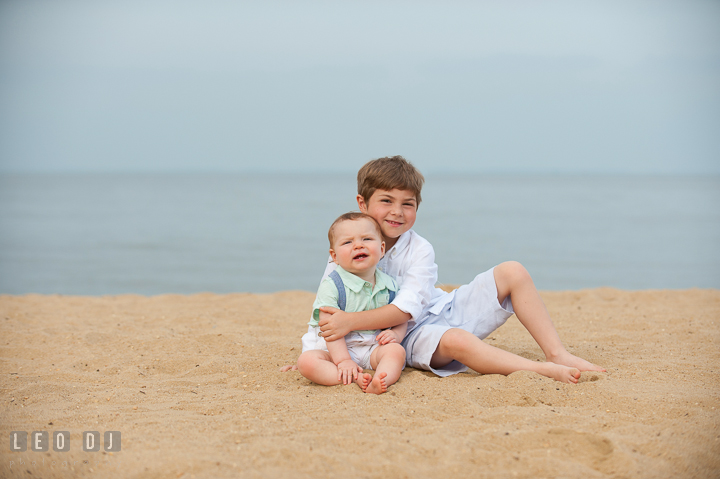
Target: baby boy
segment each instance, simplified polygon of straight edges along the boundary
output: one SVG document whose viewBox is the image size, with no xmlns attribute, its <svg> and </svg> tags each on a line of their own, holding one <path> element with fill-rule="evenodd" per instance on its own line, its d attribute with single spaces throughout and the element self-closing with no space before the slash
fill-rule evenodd
<svg viewBox="0 0 720 479">
<path fill-rule="evenodd" d="M 364 213 L 346 213 L 335 220 L 328 232 L 331 259 L 338 265 L 334 272 L 321 283 L 313 307 L 309 331 L 302 337 L 303 351 L 296 365 L 303 376 L 318 384 L 327 385 L 348 384 L 354 380 L 364 392 L 378 394 L 386 392 L 388 387 L 397 381 L 405 364 L 405 351 L 401 344 L 407 329 L 407 322 L 383 331 L 352 331 L 342 339 L 326 343 L 319 333 L 318 321 L 321 307 L 333 307 L 349 312 L 366 311 L 390 304 L 398 288 L 396 282 L 389 276 L 376 268 L 385 251 L 385 245 L 380 227 L 376 220 Z M 375 369 L 374 377 L 362 370 Z"/>
</svg>

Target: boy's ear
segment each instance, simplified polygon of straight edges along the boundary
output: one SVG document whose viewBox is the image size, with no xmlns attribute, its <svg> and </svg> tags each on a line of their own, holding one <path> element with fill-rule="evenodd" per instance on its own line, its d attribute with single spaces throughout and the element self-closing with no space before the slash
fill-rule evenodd
<svg viewBox="0 0 720 479">
<path fill-rule="evenodd" d="M 329 251 L 331 257 L 333 262 L 337 264 L 336 255 L 335 251 L 331 248 Z"/>
<path fill-rule="evenodd" d="M 365 200 L 362 195 L 358 194 L 356 197 L 356 200 L 360 211 L 367 214 L 367 206 Z"/>
</svg>

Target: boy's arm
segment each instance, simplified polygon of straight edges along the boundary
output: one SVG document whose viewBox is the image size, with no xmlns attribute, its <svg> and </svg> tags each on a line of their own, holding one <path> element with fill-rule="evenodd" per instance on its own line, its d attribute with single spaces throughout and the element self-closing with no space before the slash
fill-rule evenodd
<svg viewBox="0 0 720 479">
<path fill-rule="evenodd" d="M 343 337 L 351 331 L 390 328 L 419 317 L 424 309 L 432 300 L 437 280 L 437 269 L 433 247 L 421 237 L 409 261 L 409 267 L 402 275 L 402 279 L 396 278 L 400 284 L 400 288 L 396 297 L 392 304 L 368 311 L 348 313 L 331 308 L 320 308 L 319 326 L 326 341 L 333 341 Z"/>
<path fill-rule="evenodd" d="M 397 307 L 391 304 L 375 309 L 361 312 L 347 313 L 336 308 L 326 307 L 320 307 L 319 325 L 327 345 L 342 338 L 352 331 L 361 330 L 384 329 L 400 325 L 411 319 L 411 315 L 402 311 Z"/>
<path fill-rule="evenodd" d="M 319 326 L 323 332 L 323 336 L 326 342 L 335 341 L 345 336 L 352 331 L 361 330 L 386 329 L 408 321 L 412 317 L 398 308 L 387 305 L 370 311 L 348 313 L 334 307 L 326 306 L 319 308 Z M 330 256 L 323 277 L 323 282 L 337 266 Z"/>
</svg>

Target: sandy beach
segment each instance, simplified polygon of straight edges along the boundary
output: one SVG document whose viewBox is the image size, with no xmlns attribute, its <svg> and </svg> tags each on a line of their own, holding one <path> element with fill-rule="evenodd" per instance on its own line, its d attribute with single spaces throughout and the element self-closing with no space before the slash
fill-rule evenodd
<svg viewBox="0 0 720 479">
<path fill-rule="evenodd" d="M 532 373 L 482 376 L 472 372 L 441 379 L 426 371 L 406 369 L 398 383 L 382 396 L 364 395 L 356 385 L 332 387 L 315 386 L 295 372 L 280 373 L 278 368 L 297 359 L 314 293 L 297 291 L 263 294 L 82 297 L 29 295 L 0 297 L 2 412 L 2 477 L 154 477 L 163 478 L 248 477 L 417 477 L 720 478 L 720 290 L 625 291 L 603 288 L 582 291 L 541 293 L 568 350 L 608 369 L 607 373 L 584 373 L 578 385 L 562 384 Z M 543 360 L 542 352 L 514 317 L 485 341 L 530 359 Z M 12 431 L 70 432 L 69 452 L 12 451 Z M 121 451 L 83 452 L 83 431 L 121 432 Z"/>
</svg>

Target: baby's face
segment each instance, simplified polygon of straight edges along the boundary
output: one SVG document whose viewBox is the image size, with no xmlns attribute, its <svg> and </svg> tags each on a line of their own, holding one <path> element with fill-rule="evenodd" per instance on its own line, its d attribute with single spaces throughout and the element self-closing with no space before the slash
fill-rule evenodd
<svg viewBox="0 0 720 479">
<path fill-rule="evenodd" d="M 330 253 L 333 261 L 347 271 L 368 280 L 365 276 L 374 275 L 376 266 L 384 254 L 384 243 L 374 223 L 370 219 L 362 218 L 357 220 L 342 221 L 334 227 L 334 243 Z"/>
</svg>

